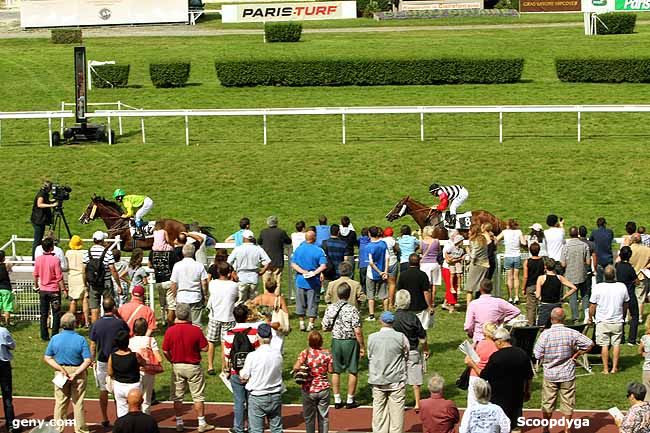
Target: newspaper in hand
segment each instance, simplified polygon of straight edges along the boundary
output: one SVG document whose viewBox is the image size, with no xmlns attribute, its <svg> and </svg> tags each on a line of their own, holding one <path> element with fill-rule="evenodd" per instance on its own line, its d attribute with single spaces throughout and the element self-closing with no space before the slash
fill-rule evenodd
<svg viewBox="0 0 650 433">
<path fill-rule="evenodd" d="M 618 407 L 611 407 L 613 408 L 608 409 L 608 413 L 614 418 L 622 421 L 624 417 L 623 413 L 622 413 Z"/>
<path fill-rule="evenodd" d="M 52 382 L 57 388 L 61 389 L 64 387 L 68 380 L 67 376 L 60 372 L 56 372 Z"/>
<path fill-rule="evenodd" d="M 468 340 L 464 340 L 458 347 L 460 351 L 471 358 L 474 362 L 478 364 L 480 362 L 480 358 L 476 352 L 475 351 L 472 345 L 472 342 Z"/>
</svg>

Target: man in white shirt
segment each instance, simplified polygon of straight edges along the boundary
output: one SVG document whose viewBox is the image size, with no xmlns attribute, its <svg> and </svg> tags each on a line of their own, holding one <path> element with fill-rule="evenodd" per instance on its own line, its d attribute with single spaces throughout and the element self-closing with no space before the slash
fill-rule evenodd
<svg viewBox="0 0 650 433">
<path fill-rule="evenodd" d="M 548 257 L 554 259 L 557 263 L 561 263 L 562 251 L 565 241 L 565 236 L 563 227 L 564 223 L 564 219 L 558 219 L 557 215 L 552 214 L 547 216 L 546 222 L 549 228 L 544 231 L 544 237 L 546 242 Z"/>
<path fill-rule="evenodd" d="M 264 249 L 254 243 L 254 236 L 252 231 L 248 230 L 243 230 L 243 244 L 234 248 L 226 261 L 236 270 L 239 280 L 239 293 L 238 304 L 254 298 L 256 294 L 259 276 L 266 272 L 271 261 Z"/>
<path fill-rule="evenodd" d="M 211 280 L 209 284 L 209 297 L 208 301 L 209 319 L 206 337 L 208 341 L 208 374 L 213 375 L 217 374 L 213 363 L 216 345 L 222 344 L 222 365 L 226 365 L 223 361 L 223 353 L 224 355 L 223 343 L 227 332 L 236 325 L 233 309 L 238 298 L 238 289 L 237 284 L 230 279 L 232 274 L 231 267 L 228 263 L 222 262 L 216 267 L 220 278 Z"/>
<path fill-rule="evenodd" d="M 191 320 L 194 325 L 200 326 L 201 322 L 201 316 L 205 300 L 208 294 L 208 278 L 207 273 L 203 265 L 197 262 L 192 258 L 195 253 L 195 246 L 187 244 L 182 247 L 183 259 L 175 264 L 172 271 L 171 280 L 171 286 L 170 290 L 175 297 L 177 304 L 186 304 L 190 305 L 191 311 Z"/>
<path fill-rule="evenodd" d="M 272 331 L 270 325 L 263 323 L 257 327 L 257 333 L 260 346 L 257 350 L 248 354 L 240 374 L 241 382 L 245 384 L 246 390 L 250 393 L 248 403 L 248 413 L 250 433 L 264 433 L 264 419 L 268 418 L 271 433 L 282 433 L 283 429 L 281 411 L 282 403 L 281 398 L 283 389 L 282 368 L 282 356 L 280 352 L 273 350 L 270 346 Z"/>
<path fill-rule="evenodd" d="M 624 314 L 627 310 L 629 299 L 627 289 L 624 283 L 616 282 L 616 270 L 612 265 L 608 265 L 603 272 L 604 282 L 596 284 L 592 289 L 589 310 L 589 320 L 591 324 L 595 318 L 596 328 L 596 343 L 602 347 L 603 374 L 617 373 L 624 320 Z M 612 353 L 612 369 L 608 369 L 609 345 L 613 346 Z"/>
</svg>

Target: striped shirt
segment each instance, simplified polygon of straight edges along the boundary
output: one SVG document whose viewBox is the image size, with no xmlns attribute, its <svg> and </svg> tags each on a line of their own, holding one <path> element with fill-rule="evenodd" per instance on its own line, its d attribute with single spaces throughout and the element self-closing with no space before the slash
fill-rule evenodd
<svg viewBox="0 0 650 433">
<path fill-rule="evenodd" d="M 575 363 L 572 356 L 579 350 L 588 350 L 593 344 L 592 340 L 575 330 L 568 328 L 561 324 L 553 324 L 550 328 L 541 334 L 534 347 L 534 355 L 542 364 L 544 368 L 544 377 L 547 381 L 558 383 L 571 381 L 575 379 L 576 371 Z"/>
<path fill-rule="evenodd" d="M 435 195 L 440 195 L 441 191 L 447 194 L 448 198 L 450 201 L 454 199 L 459 195 L 461 190 L 466 188 L 461 185 L 451 185 L 447 186 L 440 186 L 431 193 Z"/>
<path fill-rule="evenodd" d="M 109 250 L 107 250 L 103 260 L 105 271 L 104 278 L 105 282 L 105 286 L 109 286 L 112 278 L 110 271 L 110 265 L 115 265 L 115 261 L 112 252 Z M 99 259 L 104 251 L 105 247 L 102 245 L 96 244 L 91 246 L 89 250 L 84 251 L 83 263 L 87 265 L 90 261 L 91 258 L 95 258 Z"/>
<path fill-rule="evenodd" d="M 227 331 L 224 341 L 224 356 L 226 359 L 230 359 L 230 353 L 233 347 L 233 344 L 235 333 L 243 331 L 250 328 L 247 335 L 254 348 L 257 349 L 260 344 L 257 338 L 257 326 L 262 322 L 257 322 L 255 323 L 238 323 L 231 330 Z M 232 369 L 230 374 L 238 374 L 238 372 Z"/>
</svg>

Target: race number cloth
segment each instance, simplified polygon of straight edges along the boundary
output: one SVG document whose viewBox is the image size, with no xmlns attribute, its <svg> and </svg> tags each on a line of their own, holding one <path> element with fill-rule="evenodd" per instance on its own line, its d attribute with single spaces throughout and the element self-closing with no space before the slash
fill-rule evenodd
<svg viewBox="0 0 650 433">
<path fill-rule="evenodd" d="M 470 211 L 465 213 L 456 215 L 456 224 L 454 228 L 458 230 L 469 230 L 472 223 L 472 212 Z M 447 213 L 446 211 L 442 217 L 446 220 Z M 447 229 L 451 227 L 446 226 Z"/>
</svg>

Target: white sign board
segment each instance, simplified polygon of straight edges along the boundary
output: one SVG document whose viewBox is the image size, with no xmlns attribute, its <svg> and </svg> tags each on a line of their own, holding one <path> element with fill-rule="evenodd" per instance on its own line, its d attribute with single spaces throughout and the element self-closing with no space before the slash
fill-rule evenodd
<svg viewBox="0 0 650 433">
<path fill-rule="evenodd" d="M 451 0 L 453 1 L 445 0 L 440 1 L 401 1 L 399 7 L 401 11 L 433 10 L 448 9 L 484 9 L 483 0 L 467 1 Z"/>
<path fill-rule="evenodd" d="M 615 9 L 615 4 L 614 0 L 582 0 L 582 11 L 585 12 L 602 13 L 613 12 Z"/>
<path fill-rule="evenodd" d="M 188 0 L 22 0 L 20 6 L 21 28 L 76 26 L 157 23 L 188 22 Z"/>
<path fill-rule="evenodd" d="M 268 4 L 248 4 L 222 5 L 222 23 L 261 22 L 284 21 L 319 20 L 356 18 L 356 1 L 333 1 L 329 2 L 276 3 Z"/>
</svg>

